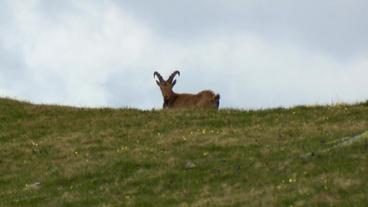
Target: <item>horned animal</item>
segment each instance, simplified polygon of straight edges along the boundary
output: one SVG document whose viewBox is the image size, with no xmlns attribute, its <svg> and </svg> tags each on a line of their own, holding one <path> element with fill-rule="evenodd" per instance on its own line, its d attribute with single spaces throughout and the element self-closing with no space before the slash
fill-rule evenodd
<svg viewBox="0 0 368 207">
<path fill-rule="evenodd" d="M 176 93 L 172 90 L 176 83 L 176 79 L 174 79 L 176 75 L 180 76 L 180 72 L 177 70 L 171 74 L 167 80 L 163 79 L 159 72 L 155 71 L 154 74 L 154 79 L 157 75 L 158 80 L 156 80 L 157 85 L 159 86 L 162 93 L 163 99 L 163 108 L 166 109 L 191 108 L 207 108 L 218 109 L 219 105 L 220 95 L 215 93 L 210 90 L 204 90 L 196 94 L 180 93 Z"/>
</svg>

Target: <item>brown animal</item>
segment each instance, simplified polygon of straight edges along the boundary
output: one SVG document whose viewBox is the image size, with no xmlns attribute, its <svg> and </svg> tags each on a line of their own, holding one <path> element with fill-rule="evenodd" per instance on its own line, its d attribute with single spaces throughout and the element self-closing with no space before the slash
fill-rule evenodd
<svg viewBox="0 0 368 207">
<path fill-rule="evenodd" d="M 154 73 L 155 78 L 157 75 L 158 80 L 156 80 L 157 85 L 160 87 L 164 101 L 163 106 L 164 109 L 190 108 L 209 108 L 218 109 L 219 105 L 220 95 L 213 92 L 209 90 L 205 90 L 200 92 L 196 94 L 181 94 L 175 93 L 172 89 L 176 83 L 175 76 L 177 75 L 181 76 L 179 71 L 174 71 L 169 77 L 166 82 L 162 77 L 156 70 Z"/>
</svg>

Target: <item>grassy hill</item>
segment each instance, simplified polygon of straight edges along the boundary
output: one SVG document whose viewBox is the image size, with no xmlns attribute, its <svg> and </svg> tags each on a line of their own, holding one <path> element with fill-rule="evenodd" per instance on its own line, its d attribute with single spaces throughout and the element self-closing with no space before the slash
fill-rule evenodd
<svg viewBox="0 0 368 207">
<path fill-rule="evenodd" d="M 7 99 L 0 99 L 0 206 L 203 206 L 368 206 L 368 102 L 354 105 L 316 106 L 252 111 L 230 110 L 210 111 L 194 110 L 172 111 L 143 111 L 131 109 L 92 109 L 30 104 Z"/>
</svg>

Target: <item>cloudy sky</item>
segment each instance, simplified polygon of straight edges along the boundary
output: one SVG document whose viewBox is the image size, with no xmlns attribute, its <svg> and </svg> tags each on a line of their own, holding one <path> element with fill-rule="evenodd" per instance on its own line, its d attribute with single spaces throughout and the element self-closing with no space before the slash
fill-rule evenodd
<svg viewBox="0 0 368 207">
<path fill-rule="evenodd" d="M 181 74 L 174 89 L 177 92 L 197 92 L 204 89 L 211 89 L 221 94 L 221 107 L 252 108 L 285 107 L 304 104 L 324 104 L 363 101 L 368 98 L 368 0 L 310 0 L 306 1 L 286 0 L 158 0 L 154 1 L 140 0 L 26 0 L 0 0 L 0 96 L 10 97 L 33 102 L 95 107 L 105 106 L 112 107 L 131 107 L 144 109 L 159 108 L 162 104 L 162 97 L 153 77 L 153 73 L 156 69 L 165 77 L 175 69 L 181 70 Z"/>
</svg>

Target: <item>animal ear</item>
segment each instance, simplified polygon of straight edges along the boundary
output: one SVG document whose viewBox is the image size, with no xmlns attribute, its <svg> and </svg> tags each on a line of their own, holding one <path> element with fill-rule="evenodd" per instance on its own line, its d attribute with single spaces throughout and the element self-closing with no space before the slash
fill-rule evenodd
<svg viewBox="0 0 368 207">
<path fill-rule="evenodd" d="M 157 85 L 160 85 L 160 82 L 156 80 Z"/>
<path fill-rule="evenodd" d="M 173 87 L 176 83 L 176 80 L 174 80 L 172 84 Z"/>
</svg>

